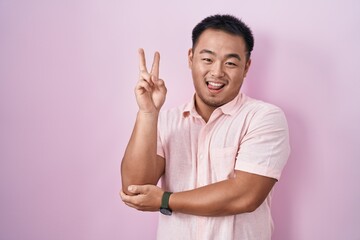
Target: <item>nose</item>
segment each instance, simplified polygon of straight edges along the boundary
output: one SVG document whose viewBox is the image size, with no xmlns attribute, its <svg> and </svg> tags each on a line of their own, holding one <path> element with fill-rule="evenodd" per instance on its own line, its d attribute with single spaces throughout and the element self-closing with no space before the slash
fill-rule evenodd
<svg viewBox="0 0 360 240">
<path fill-rule="evenodd" d="M 223 77 L 224 75 L 223 67 L 221 62 L 217 61 L 219 62 L 214 62 L 212 65 L 211 71 L 210 73 L 212 77 Z"/>
</svg>

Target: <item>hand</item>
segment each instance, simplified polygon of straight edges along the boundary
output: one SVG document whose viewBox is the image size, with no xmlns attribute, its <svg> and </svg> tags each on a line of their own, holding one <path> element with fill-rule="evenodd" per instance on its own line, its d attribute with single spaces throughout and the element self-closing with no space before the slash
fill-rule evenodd
<svg viewBox="0 0 360 240">
<path fill-rule="evenodd" d="M 123 202 L 130 207 L 134 208 L 141 211 L 157 211 L 160 209 L 162 198 L 164 191 L 160 188 L 154 185 L 131 185 L 128 187 L 128 191 L 135 195 L 132 196 L 128 195 L 126 195 L 123 191 L 119 192 Z"/>
<path fill-rule="evenodd" d="M 163 80 L 159 79 L 159 69 L 160 55 L 157 51 L 154 55 L 154 59 L 150 73 L 148 71 L 146 67 L 145 53 L 143 49 L 139 49 L 139 60 L 140 58 L 139 69 L 140 73 L 139 76 L 139 80 L 135 88 L 136 99 L 139 107 L 140 111 L 148 113 L 154 112 L 158 112 L 162 106 L 165 101 L 166 94 L 167 90 Z"/>
</svg>

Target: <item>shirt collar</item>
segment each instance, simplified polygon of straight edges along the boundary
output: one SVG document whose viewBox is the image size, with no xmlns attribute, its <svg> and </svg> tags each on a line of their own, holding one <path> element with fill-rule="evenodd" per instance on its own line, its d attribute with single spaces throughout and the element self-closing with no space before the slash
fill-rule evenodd
<svg viewBox="0 0 360 240">
<path fill-rule="evenodd" d="M 237 108 L 236 106 L 239 106 L 239 104 L 244 98 L 244 94 L 240 93 L 234 98 L 234 99 L 227 103 L 223 105 L 218 108 L 220 110 L 225 114 L 230 115 L 232 115 L 236 112 Z M 195 95 L 194 95 L 191 101 L 185 105 L 183 112 L 183 116 L 186 117 L 187 117 L 190 115 L 196 117 L 201 117 L 197 112 L 195 106 Z"/>
<path fill-rule="evenodd" d="M 219 107 L 219 108 L 223 113 L 228 115 L 232 115 L 236 112 L 238 108 L 237 106 L 240 106 L 240 104 L 243 98 L 243 94 L 241 93 L 239 93 L 234 99 L 227 103 Z"/>
<path fill-rule="evenodd" d="M 195 117 L 200 117 L 201 119 L 201 117 L 197 112 L 195 106 L 195 93 L 191 101 L 185 105 L 185 107 L 183 111 L 183 116 L 186 117 L 190 116 L 191 115 Z"/>
</svg>

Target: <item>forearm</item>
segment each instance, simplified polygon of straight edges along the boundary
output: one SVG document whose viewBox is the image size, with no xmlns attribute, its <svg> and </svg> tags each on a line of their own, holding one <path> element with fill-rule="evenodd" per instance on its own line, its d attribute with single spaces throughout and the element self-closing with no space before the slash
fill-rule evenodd
<svg viewBox="0 0 360 240">
<path fill-rule="evenodd" d="M 276 179 L 249 173 L 241 171 L 235 170 L 235 174 L 234 178 L 215 183 L 188 191 L 174 193 L 170 196 L 169 203 L 169 207 L 175 212 L 183 213 L 192 215 L 207 216 L 220 216 L 231 215 L 255 211 L 264 201 L 270 192 L 276 181 Z M 163 194 L 163 190 L 153 185 L 138 185 L 132 187 L 130 194 L 120 192 L 121 197 L 125 204 L 136 209 L 143 211 L 154 211 L 158 210 L 161 204 L 161 199 Z"/>
<path fill-rule="evenodd" d="M 152 113 L 144 113 L 139 111 L 137 115 L 135 126 L 124 155 L 121 166 L 122 186 L 124 191 L 127 192 L 128 185 L 135 184 L 157 184 L 159 177 L 159 172 L 162 167 L 162 163 L 158 161 L 156 151 L 157 153 L 157 132 L 158 112 Z"/>
<path fill-rule="evenodd" d="M 231 215 L 255 211 L 263 202 L 271 190 L 276 181 L 276 180 L 255 175 L 247 174 L 244 177 L 242 176 L 226 180 L 188 191 L 173 193 L 170 197 L 169 206 L 173 211 L 187 214 L 203 216 L 220 216 Z"/>
<path fill-rule="evenodd" d="M 247 200 L 242 196 L 238 194 L 234 194 L 234 191 L 229 186 L 229 181 L 233 180 L 229 180 L 225 182 L 220 182 L 209 185 L 192 190 L 183 192 L 173 193 L 170 197 L 169 206 L 174 212 L 178 212 L 187 214 L 203 216 L 220 216 L 231 215 L 246 212 L 248 211 Z"/>
</svg>

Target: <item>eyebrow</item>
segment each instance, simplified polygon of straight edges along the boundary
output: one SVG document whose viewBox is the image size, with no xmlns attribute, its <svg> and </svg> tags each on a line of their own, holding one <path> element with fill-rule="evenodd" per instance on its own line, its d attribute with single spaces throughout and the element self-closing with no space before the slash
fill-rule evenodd
<svg viewBox="0 0 360 240">
<path fill-rule="evenodd" d="M 226 54 L 225 57 L 228 58 L 235 58 L 239 60 L 240 61 L 241 61 L 241 57 L 236 53 L 229 53 L 231 54 Z M 204 49 L 200 51 L 199 54 L 207 53 L 212 55 L 216 56 L 216 55 L 213 51 L 206 49 Z"/>
</svg>

